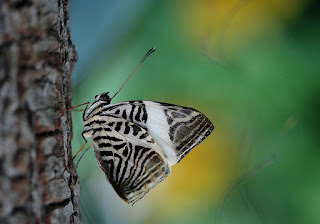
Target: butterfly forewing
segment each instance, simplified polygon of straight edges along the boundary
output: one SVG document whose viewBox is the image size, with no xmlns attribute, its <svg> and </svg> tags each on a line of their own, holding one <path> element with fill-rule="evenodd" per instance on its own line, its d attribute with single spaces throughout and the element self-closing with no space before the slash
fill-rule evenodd
<svg viewBox="0 0 320 224">
<path fill-rule="evenodd" d="M 207 117 L 200 112 L 192 108 L 184 107 L 171 104 L 149 101 L 132 101 L 109 104 L 99 101 L 95 101 L 91 106 L 87 112 L 84 121 L 84 126 L 83 135 L 86 137 L 91 137 L 94 147 L 95 155 L 100 166 L 121 198 L 132 204 L 141 198 L 153 187 L 167 176 L 170 172 L 169 166 L 173 165 L 180 161 L 191 149 L 203 141 L 212 131 L 214 127 Z"/>
<path fill-rule="evenodd" d="M 165 151 L 171 161 L 171 166 L 178 162 L 194 147 L 202 142 L 212 131 L 214 127 L 207 117 L 200 112 L 192 108 L 184 107 L 171 104 L 148 101 L 145 101 L 148 114 L 149 115 L 147 125 L 150 134 L 155 138 L 158 143 Z M 159 129 L 163 130 L 159 133 Z"/>
<path fill-rule="evenodd" d="M 108 114 L 112 113 L 115 116 L 121 117 L 135 123 L 148 130 L 148 132 L 154 139 L 161 148 L 169 161 L 169 165 L 171 166 L 178 162 L 194 147 L 202 142 L 212 131 L 214 127 L 207 117 L 200 112 L 192 108 L 170 104 L 151 101 L 127 101 L 129 102 L 124 102 L 112 104 L 102 109 L 101 114 Z"/>
</svg>

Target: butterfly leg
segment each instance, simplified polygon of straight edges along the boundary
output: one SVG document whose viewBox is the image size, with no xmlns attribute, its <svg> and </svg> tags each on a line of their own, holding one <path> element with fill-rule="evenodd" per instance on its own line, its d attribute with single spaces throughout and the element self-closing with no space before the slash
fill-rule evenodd
<svg viewBox="0 0 320 224">
<path fill-rule="evenodd" d="M 63 109 L 59 110 L 61 114 L 62 113 L 66 111 L 78 111 L 80 112 L 85 111 L 90 103 L 91 102 L 85 102 L 87 103 L 83 103 L 75 106 L 69 107 L 71 108 Z M 82 105 L 86 105 L 85 109 L 74 109 L 79 107 L 82 106 L 84 106 Z"/>
<path fill-rule="evenodd" d="M 87 142 L 86 138 L 85 140 L 84 138 L 85 142 L 77 152 L 73 157 L 72 160 L 74 160 L 76 156 L 80 153 L 85 146 Z"/>
<path fill-rule="evenodd" d="M 77 168 L 81 160 L 85 154 L 91 146 L 91 143 L 85 150 L 84 152 L 80 157 L 76 164 L 76 168 Z"/>
<path fill-rule="evenodd" d="M 74 160 L 76 156 L 80 153 L 85 146 L 87 142 L 85 138 L 84 141 L 85 139 L 85 142 L 75 155 L 73 156 L 72 160 Z M 68 166 L 66 166 L 63 172 L 64 173 Z M 89 149 L 88 148 L 90 148 L 91 144 L 85 151 L 85 152 Z M 80 159 L 81 161 L 82 156 L 86 153 L 84 153 L 81 157 Z M 78 161 L 77 166 L 79 162 L 79 161 Z"/>
</svg>

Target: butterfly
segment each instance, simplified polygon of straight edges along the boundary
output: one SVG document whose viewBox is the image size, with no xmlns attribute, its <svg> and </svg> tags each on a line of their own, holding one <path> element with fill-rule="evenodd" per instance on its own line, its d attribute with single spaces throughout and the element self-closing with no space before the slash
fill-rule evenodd
<svg viewBox="0 0 320 224">
<path fill-rule="evenodd" d="M 109 92 L 105 92 L 95 96 L 94 102 L 89 106 L 89 101 L 83 113 L 83 127 L 82 136 L 87 143 L 86 138 L 90 139 L 97 162 L 118 195 L 126 202 L 132 205 L 145 196 L 150 190 L 167 177 L 171 171 L 170 167 L 177 163 L 188 154 L 190 150 L 202 142 L 213 131 L 214 126 L 206 116 L 193 108 L 164 103 L 153 101 L 141 101 L 143 100 L 120 102 L 111 104 L 111 100 L 117 95 L 136 70 L 149 55 L 156 50 L 153 46 L 142 59 L 114 96 L 110 99 Z M 85 144 L 84 144 L 76 155 L 81 151 Z"/>
</svg>

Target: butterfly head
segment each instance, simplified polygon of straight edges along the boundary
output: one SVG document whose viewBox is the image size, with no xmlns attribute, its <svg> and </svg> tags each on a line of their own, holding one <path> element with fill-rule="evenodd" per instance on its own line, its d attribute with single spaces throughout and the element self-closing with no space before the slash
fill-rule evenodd
<svg viewBox="0 0 320 224">
<path fill-rule="evenodd" d="M 95 96 L 95 101 L 102 101 L 108 103 L 106 104 L 110 104 L 111 100 L 109 96 L 109 92 L 106 92 L 102 93 L 98 95 Z"/>
</svg>

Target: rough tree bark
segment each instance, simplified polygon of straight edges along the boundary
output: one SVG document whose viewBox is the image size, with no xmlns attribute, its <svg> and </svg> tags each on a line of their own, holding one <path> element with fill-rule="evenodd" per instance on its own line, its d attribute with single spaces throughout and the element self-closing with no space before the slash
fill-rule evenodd
<svg viewBox="0 0 320 224">
<path fill-rule="evenodd" d="M 73 164 L 71 160 L 71 116 L 69 112 L 59 112 L 59 109 L 70 108 L 71 91 L 70 78 L 76 56 L 75 51 L 70 39 L 69 29 L 68 0 L 0 0 L 0 223 L 80 223 L 78 208 L 79 196 L 79 185 Z"/>
</svg>

